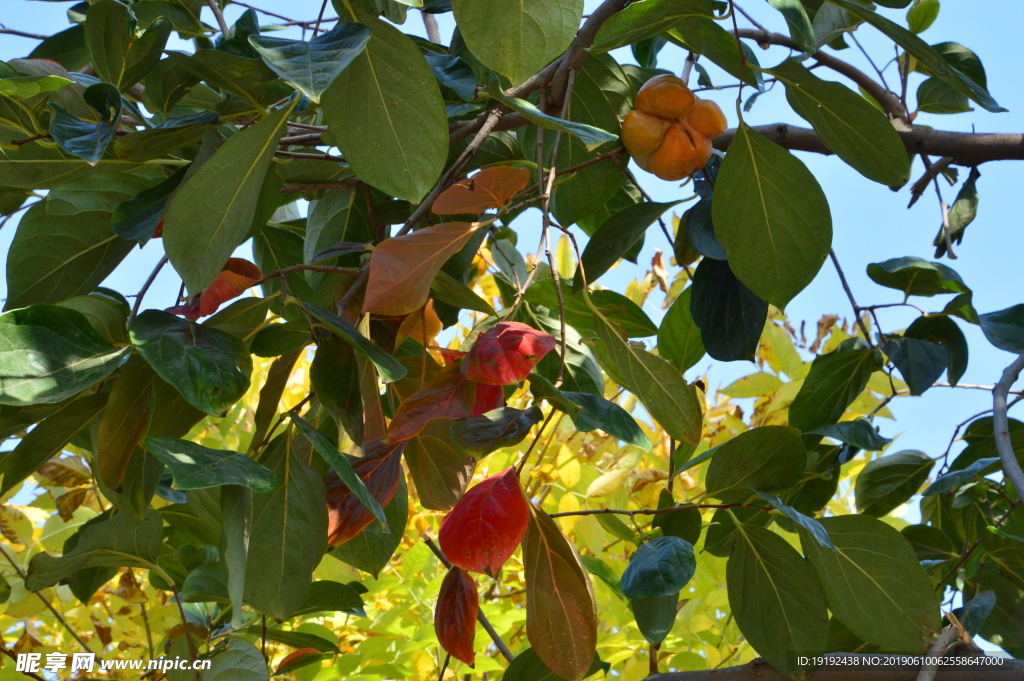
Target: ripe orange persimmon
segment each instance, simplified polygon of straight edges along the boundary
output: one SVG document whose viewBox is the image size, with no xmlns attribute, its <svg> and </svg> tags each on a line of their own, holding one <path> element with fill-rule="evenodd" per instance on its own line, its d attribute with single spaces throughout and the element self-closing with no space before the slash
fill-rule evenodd
<svg viewBox="0 0 1024 681">
<path fill-rule="evenodd" d="M 726 118 L 715 102 L 698 99 L 681 79 L 665 73 L 648 80 L 637 94 L 634 110 L 628 113 L 622 125 L 622 143 L 641 168 L 665 180 L 674 181 L 686 178 L 707 164 L 713 151 L 710 139 L 724 133 L 727 127 Z"/>
</svg>

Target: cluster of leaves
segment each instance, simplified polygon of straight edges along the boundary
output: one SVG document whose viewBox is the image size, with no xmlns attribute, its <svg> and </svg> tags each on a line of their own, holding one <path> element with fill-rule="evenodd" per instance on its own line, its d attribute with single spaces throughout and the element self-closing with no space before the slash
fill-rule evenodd
<svg viewBox="0 0 1024 681">
<path fill-rule="evenodd" d="M 802 675 L 787 662 L 792 651 L 925 650 L 941 622 L 941 597 L 963 594 L 960 621 L 1015 654 L 1024 652 L 1024 516 L 1013 488 L 986 477 L 1000 469 L 990 418 L 970 422 L 964 449 L 925 490 L 917 526 L 889 517 L 923 487 L 937 461 L 917 451 L 871 457 L 889 446 L 874 424 L 898 394 L 921 395 L 945 373 L 954 386 L 967 368 L 967 344 L 955 318 L 978 325 L 997 348 L 1024 352 L 1024 306 L 978 316 L 967 284 L 947 266 L 912 257 L 869 265 L 872 281 L 910 296 L 955 295 L 941 311 L 923 315 L 900 334 L 870 334 L 868 307 L 850 330 L 825 317 L 804 361 L 781 310 L 814 278 L 831 250 L 831 215 L 819 183 L 799 159 L 740 120 L 730 146 L 692 180 L 694 204 L 675 223 L 672 284 L 659 254 L 648 277 L 622 293 L 594 286 L 621 259 L 636 261 L 648 229 L 676 204 L 647 201 L 617 144 L 619 127 L 665 40 L 675 41 L 760 92 L 769 75 L 830 150 L 870 180 L 896 188 L 908 180 L 911 160 L 889 118 L 861 93 L 814 75 L 800 61 L 867 21 L 902 47 L 900 69 L 928 73 L 932 96 L 998 110 L 972 52 L 933 45 L 853 0 L 778 4 L 802 53 L 768 69 L 724 26 L 726 5 L 708 0 L 643 0 L 609 14 L 562 92 L 523 89 L 523 84 L 572 47 L 583 4 L 460 0 L 423 9 L 454 12 L 458 28 L 448 48 L 403 34 L 404 4 L 338 1 L 335 27 L 301 42 L 266 36 L 251 10 L 214 44 L 194 2 L 100 0 L 68 12 L 76 26 L 43 41 L 29 57 L 0 64 L 0 195 L 5 215 L 24 209 L 8 255 L 6 312 L 0 315 L 0 432 L 18 443 L 0 459 L 0 494 L 9 498 L 31 479 L 44 493 L 30 506 L 3 505 L 5 625 L 25 621 L 17 651 L 59 649 L 73 630 L 91 650 L 128 654 L 211 657 L 215 669 L 247 669 L 253 676 L 430 678 L 445 666 L 433 643 L 480 674 L 505 669 L 505 679 L 584 678 L 618 663 L 626 680 L 648 673 L 635 654 L 642 640 L 672 669 L 698 669 L 759 655 L 784 674 Z M 162 249 L 188 294 L 167 310 L 144 308 L 145 283 L 133 303 L 101 284 L 135 246 Z M 719 361 L 756 360 L 761 370 L 716 393 L 683 378 L 706 354 Z M 565 231 L 547 263 L 519 251 L 515 220 L 534 203 L 544 211 L 541 253 L 553 223 Z M 974 170 L 953 210 L 957 239 L 975 214 Z M 641 307 L 658 283 L 667 294 L 665 319 L 657 326 Z M 194 53 L 164 50 L 173 31 L 196 42 Z M 608 52 L 628 44 L 645 66 L 619 64 Z M 911 8 L 912 29 L 926 24 L 926 0 Z M 493 130 L 499 112 L 520 126 L 513 132 Z M 475 637 L 478 616 L 495 632 L 491 641 Z M 249 241 L 256 263 L 230 257 Z M 748 418 L 729 398 L 755 398 Z M 219 307 L 255 285 L 261 292 Z M 309 200 L 306 218 L 291 209 Z M 573 233 L 590 237 L 580 252 Z"/>
</svg>

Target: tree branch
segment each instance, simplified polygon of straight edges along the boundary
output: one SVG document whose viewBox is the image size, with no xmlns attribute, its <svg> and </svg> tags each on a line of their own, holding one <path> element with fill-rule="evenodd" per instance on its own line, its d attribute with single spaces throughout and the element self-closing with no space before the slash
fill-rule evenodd
<svg viewBox="0 0 1024 681">
<path fill-rule="evenodd" d="M 745 665 L 709 670 L 665 673 L 648 676 L 647 681 L 787 681 L 787 677 L 775 671 L 760 657 Z M 850 664 L 840 664 L 818 669 L 808 674 L 805 681 L 917 681 L 920 668 L 912 666 L 898 667 L 870 667 L 866 664 L 858 669 Z M 979 673 L 979 667 L 965 665 L 960 667 L 941 667 L 935 677 L 935 681 L 978 681 L 981 677 L 988 681 L 1020 681 L 1023 666 L 1017 660 L 1005 659 L 1002 665 L 983 666 L 984 672 Z M 872 656 L 843 653 L 827 655 L 827 657 L 866 658 Z"/>
<path fill-rule="evenodd" d="M 1012 483 L 1016 490 L 1019 498 L 1024 500 L 1024 474 L 1016 458 L 1010 438 L 1008 426 L 1007 406 L 1007 396 L 1011 387 L 1024 367 L 1024 353 L 1021 353 L 1004 371 L 1001 378 L 992 390 L 993 396 L 993 421 L 994 435 L 998 451 L 1003 464 L 1004 474 Z"/>
<path fill-rule="evenodd" d="M 568 88 L 570 72 L 576 72 L 580 70 L 599 31 L 605 22 L 628 5 L 631 0 L 605 0 L 590 15 L 578 32 L 563 58 L 559 62 L 556 70 L 551 79 L 550 98 L 549 104 L 558 106 L 562 105 Z"/>
<path fill-rule="evenodd" d="M 229 35 L 230 29 L 216 0 L 207 0 L 207 4 L 213 13 L 215 17 L 221 32 L 226 39 Z"/>
</svg>

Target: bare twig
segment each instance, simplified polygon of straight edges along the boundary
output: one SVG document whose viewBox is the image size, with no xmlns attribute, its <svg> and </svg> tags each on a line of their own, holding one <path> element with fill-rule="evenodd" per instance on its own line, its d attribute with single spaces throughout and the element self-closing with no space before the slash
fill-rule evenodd
<svg viewBox="0 0 1024 681">
<path fill-rule="evenodd" d="M 625 510 L 621 509 L 591 509 L 550 514 L 551 518 L 593 515 L 624 515 L 632 517 L 636 515 L 660 515 L 694 508 L 705 509 L 751 508 L 767 512 L 773 510 L 768 507 L 745 504 L 698 504 L 685 506 L 676 506 L 658 509 Z"/>
<path fill-rule="evenodd" d="M 509 663 L 516 658 L 514 655 L 491 624 L 482 610 L 478 610 L 477 615 L 477 620 L 489 635 L 497 648 Z M 452 569 L 452 564 L 444 555 L 440 548 L 430 537 L 425 535 L 424 542 L 444 566 L 448 569 Z"/>
<path fill-rule="evenodd" d="M 0 645 L 0 652 L 8 657 L 17 663 L 17 656 L 13 652 L 2 645 Z M 20 672 L 29 677 L 38 681 L 47 681 L 45 678 L 33 672 L 25 671 Z"/>
<path fill-rule="evenodd" d="M 218 0 L 207 0 L 207 4 L 213 13 L 215 17 L 221 32 L 226 39 L 230 32 L 230 28 L 227 23 L 217 1 Z"/>
<path fill-rule="evenodd" d="M 922 155 L 921 157 L 926 166 L 926 170 L 918 180 L 911 186 L 911 198 L 908 204 L 908 208 L 912 207 L 923 194 L 931 181 L 948 168 L 953 161 L 953 158 L 948 156 L 941 158 L 934 162 L 930 162 L 926 155 Z"/>
<path fill-rule="evenodd" d="M 852 306 L 856 320 L 868 344 L 873 347 L 873 343 L 869 332 L 861 316 L 861 309 L 856 302 L 854 296 L 836 256 L 833 249 L 830 249 L 829 255 L 834 265 L 844 290 Z"/>
<path fill-rule="evenodd" d="M 769 32 L 763 25 L 758 22 L 748 13 L 739 5 L 733 4 L 733 7 L 749 21 L 759 30 L 762 32 Z"/>
<path fill-rule="evenodd" d="M 281 277 L 296 271 L 309 271 L 326 273 L 343 274 L 353 276 L 358 276 L 362 271 L 361 269 L 332 266 L 324 266 L 314 265 L 298 264 L 283 268 L 265 275 L 263 278 L 254 285 L 262 284 L 273 279 Z"/>
<path fill-rule="evenodd" d="M 130 314 L 127 319 L 126 324 L 130 325 L 133 320 L 137 315 L 141 307 L 143 299 L 147 292 L 154 282 L 161 269 L 168 263 L 168 258 L 165 254 L 157 264 L 143 285 L 136 297 Z"/>
<path fill-rule="evenodd" d="M 421 8 L 421 14 L 428 40 L 432 43 L 437 44 L 441 44 L 441 39 L 438 24 L 436 19 L 431 13 L 427 12 Z"/>
<path fill-rule="evenodd" d="M 1008 408 L 1007 397 L 1011 387 L 1024 367 L 1024 354 L 1021 354 L 1005 369 L 1001 378 L 992 390 L 993 396 L 993 421 L 994 435 L 998 451 L 1003 464 L 1004 474 L 1014 486 L 1020 499 L 1024 500 L 1024 474 L 1014 452 L 1010 439 L 1007 412 Z"/>
<path fill-rule="evenodd" d="M 195 664 L 197 657 L 197 653 L 192 638 L 188 623 L 179 594 L 172 579 L 170 584 L 173 594 L 173 600 L 175 601 L 183 627 L 188 647 L 194 675 L 196 681 L 200 681 L 200 676 L 199 671 L 195 669 Z"/>
<path fill-rule="evenodd" d="M 30 33 L 8 28 L 2 24 L 0 24 L 0 34 L 6 34 L 38 40 L 46 40 L 49 36 Z"/>
<path fill-rule="evenodd" d="M 315 25 L 313 29 L 313 37 L 315 38 L 320 28 L 321 23 L 323 19 L 324 13 L 329 0 L 323 0 Z"/>
<path fill-rule="evenodd" d="M 276 150 L 275 155 L 279 157 L 310 160 L 318 160 L 342 163 L 347 163 L 344 157 L 321 153 L 292 152 L 280 150 Z"/>
<path fill-rule="evenodd" d="M 303 183 L 285 184 L 280 191 L 283 193 L 289 193 L 303 191 L 322 191 L 348 188 L 360 184 L 360 179 L 353 177 L 347 179 L 335 182 L 307 183 Z"/>
</svg>

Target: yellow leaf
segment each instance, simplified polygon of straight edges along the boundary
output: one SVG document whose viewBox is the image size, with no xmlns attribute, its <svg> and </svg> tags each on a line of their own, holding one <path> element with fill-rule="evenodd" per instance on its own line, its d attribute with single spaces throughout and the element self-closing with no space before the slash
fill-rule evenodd
<svg viewBox="0 0 1024 681">
<path fill-rule="evenodd" d="M 617 490 L 628 476 L 631 471 L 624 469 L 616 469 L 608 472 L 601 475 L 590 484 L 586 492 L 586 497 L 600 497 L 605 496 Z"/>
<path fill-rule="evenodd" d="M 719 392 L 734 398 L 748 398 L 771 394 L 783 385 L 782 381 L 774 375 L 764 372 L 759 372 L 738 379 Z"/>
</svg>

